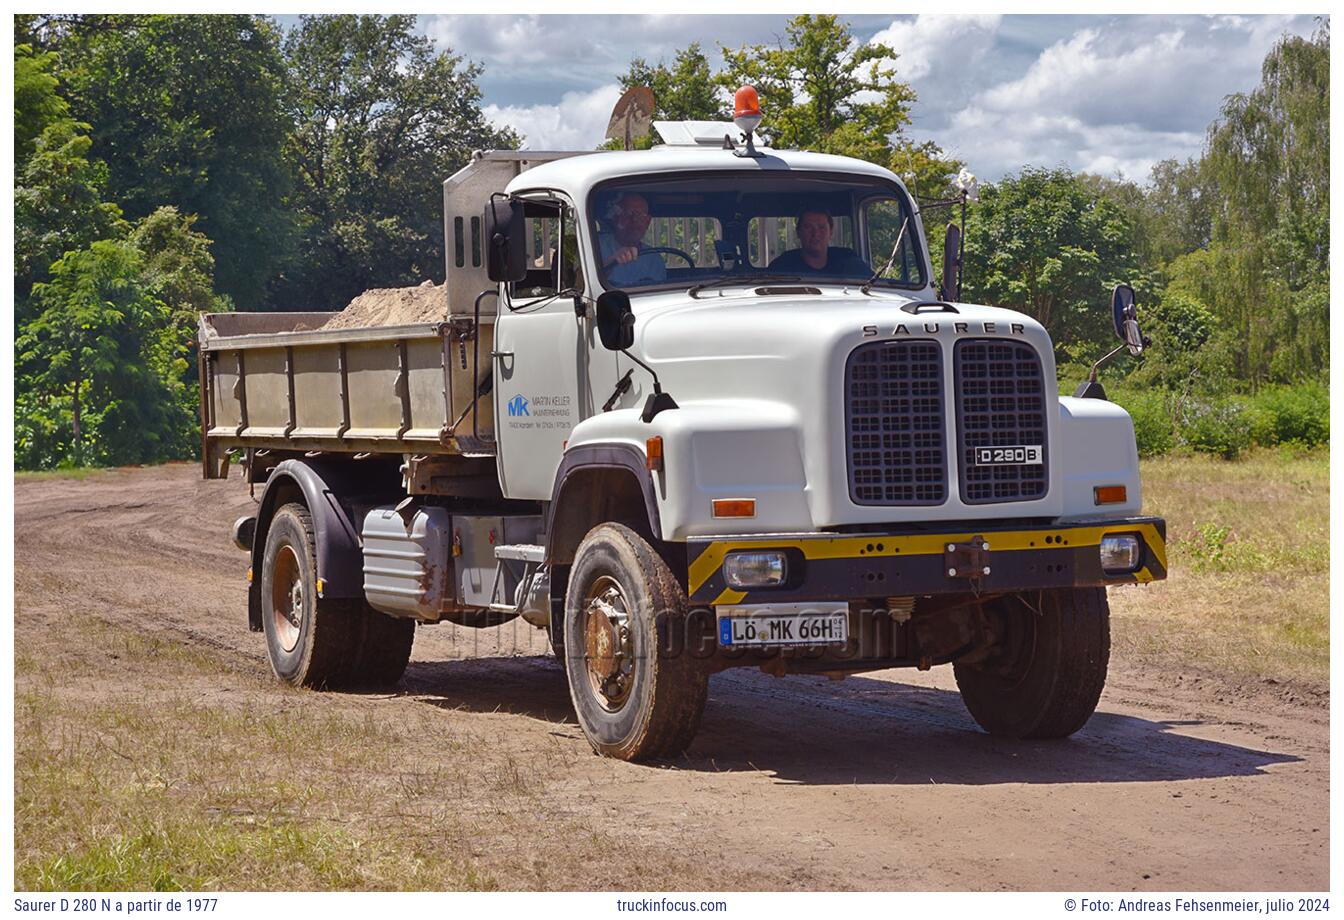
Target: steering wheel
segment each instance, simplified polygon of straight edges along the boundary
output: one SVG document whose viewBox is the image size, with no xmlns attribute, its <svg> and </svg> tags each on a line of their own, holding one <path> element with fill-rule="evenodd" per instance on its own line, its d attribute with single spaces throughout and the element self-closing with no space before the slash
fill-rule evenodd
<svg viewBox="0 0 1344 920">
<path fill-rule="evenodd" d="M 690 268 L 694 269 L 696 266 L 694 259 L 687 253 L 679 249 L 672 247 L 647 247 L 640 250 L 641 254 L 653 253 L 658 254 L 671 254 L 685 260 Z"/>
</svg>

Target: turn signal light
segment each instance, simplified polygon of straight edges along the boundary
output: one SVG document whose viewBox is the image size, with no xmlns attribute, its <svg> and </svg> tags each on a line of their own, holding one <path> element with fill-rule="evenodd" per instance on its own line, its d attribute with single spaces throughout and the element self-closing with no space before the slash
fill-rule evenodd
<svg viewBox="0 0 1344 920">
<path fill-rule="evenodd" d="M 646 465 L 648 470 L 653 471 L 660 471 L 664 469 L 663 458 L 663 439 L 659 436 L 655 436 L 647 439 L 646 444 Z"/>
<path fill-rule="evenodd" d="M 755 516 L 755 499 L 717 499 L 712 502 L 714 518 L 750 518 Z"/>
<path fill-rule="evenodd" d="M 1094 500 L 1096 505 L 1121 504 L 1127 502 L 1127 488 L 1123 485 L 1113 485 L 1111 486 L 1099 486 L 1094 488 Z"/>
</svg>

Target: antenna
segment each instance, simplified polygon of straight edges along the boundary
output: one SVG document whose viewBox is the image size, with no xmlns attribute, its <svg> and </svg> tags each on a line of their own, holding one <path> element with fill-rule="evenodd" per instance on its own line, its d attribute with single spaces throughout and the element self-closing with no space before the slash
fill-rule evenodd
<svg viewBox="0 0 1344 920">
<path fill-rule="evenodd" d="M 649 134 L 654 110 L 654 98 L 651 88 L 643 86 L 635 86 L 626 91 L 616 103 L 605 134 L 605 138 L 622 141 L 626 151 L 633 149 L 635 139 Z"/>
</svg>

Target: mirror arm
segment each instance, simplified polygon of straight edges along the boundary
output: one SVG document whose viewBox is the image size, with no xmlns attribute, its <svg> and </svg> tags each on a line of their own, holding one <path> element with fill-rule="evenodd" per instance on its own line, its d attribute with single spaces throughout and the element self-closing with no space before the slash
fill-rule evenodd
<svg viewBox="0 0 1344 920">
<path fill-rule="evenodd" d="M 1105 355 L 1100 358 L 1092 367 L 1088 378 L 1088 382 L 1093 383 L 1097 382 L 1098 371 L 1101 366 L 1127 347 L 1126 344 L 1122 344 Z"/>
<path fill-rule="evenodd" d="M 653 391 L 647 398 L 641 417 L 645 423 L 651 422 L 656 415 L 665 410 L 680 408 L 674 399 L 662 390 L 658 376 L 655 371 L 641 360 L 633 355 L 628 349 L 621 349 L 622 353 L 648 372 L 653 377 Z"/>
<path fill-rule="evenodd" d="M 622 354 L 626 355 L 630 359 L 648 372 L 653 378 L 654 393 L 661 393 L 662 389 L 656 372 L 641 360 L 633 355 L 628 349 L 621 349 Z"/>
</svg>

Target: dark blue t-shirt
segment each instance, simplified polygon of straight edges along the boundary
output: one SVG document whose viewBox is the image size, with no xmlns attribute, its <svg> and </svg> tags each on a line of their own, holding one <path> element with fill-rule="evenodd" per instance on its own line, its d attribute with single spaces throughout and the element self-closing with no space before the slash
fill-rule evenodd
<svg viewBox="0 0 1344 920">
<path fill-rule="evenodd" d="M 783 253 L 769 264 L 769 271 L 787 274 L 817 274 L 867 278 L 873 271 L 851 248 L 828 246 L 826 265 L 820 269 L 813 268 L 804 260 L 801 248 Z"/>
</svg>

